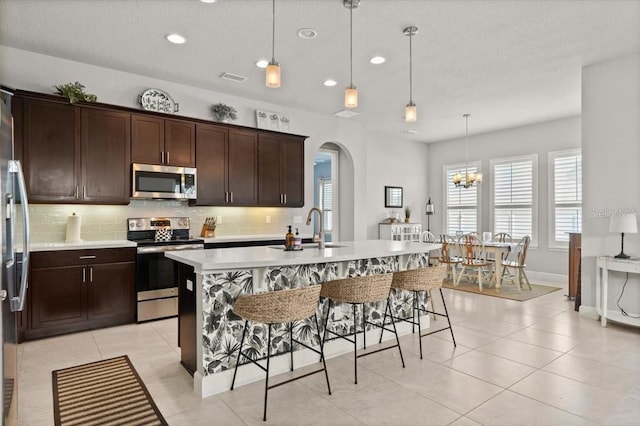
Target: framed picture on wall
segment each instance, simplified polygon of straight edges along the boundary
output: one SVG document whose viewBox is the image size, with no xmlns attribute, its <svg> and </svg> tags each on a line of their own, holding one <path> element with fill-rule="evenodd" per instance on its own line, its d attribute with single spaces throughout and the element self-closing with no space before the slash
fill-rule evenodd
<svg viewBox="0 0 640 426">
<path fill-rule="evenodd" d="M 385 208 L 403 208 L 403 188 L 395 186 L 385 186 Z"/>
</svg>

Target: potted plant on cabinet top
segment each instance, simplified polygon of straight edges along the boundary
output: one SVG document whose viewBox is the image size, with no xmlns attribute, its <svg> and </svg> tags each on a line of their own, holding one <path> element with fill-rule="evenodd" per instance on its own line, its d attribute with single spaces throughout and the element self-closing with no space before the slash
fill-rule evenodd
<svg viewBox="0 0 640 426">
<path fill-rule="evenodd" d="M 405 212 L 405 223 L 409 223 L 410 221 L 411 212 L 411 208 L 407 206 L 404 210 Z"/>
<path fill-rule="evenodd" d="M 93 102 L 97 102 L 97 96 L 93 94 L 86 93 L 84 92 L 85 86 L 77 81 L 74 83 L 70 83 L 59 85 L 55 85 L 54 87 L 59 95 L 68 98 L 70 103 L 74 103 L 80 101 Z"/>
<path fill-rule="evenodd" d="M 216 121 L 221 122 L 227 122 L 230 120 L 237 120 L 237 110 L 233 107 L 222 103 L 218 103 L 211 105 L 210 109 L 211 113 Z"/>
</svg>

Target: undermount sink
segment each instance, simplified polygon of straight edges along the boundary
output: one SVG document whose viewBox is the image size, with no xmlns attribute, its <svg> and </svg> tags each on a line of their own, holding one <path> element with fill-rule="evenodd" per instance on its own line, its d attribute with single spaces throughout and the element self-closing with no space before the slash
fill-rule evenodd
<svg viewBox="0 0 640 426">
<path fill-rule="evenodd" d="M 303 249 L 309 249 L 318 248 L 318 243 L 305 243 L 301 245 Z M 325 247 L 323 248 L 337 248 L 346 247 L 346 246 L 338 244 L 332 243 L 325 243 Z M 284 245 L 280 245 L 276 246 L 268 246 L 268 247 L 273 249 L 284 250 Z"/>
</svg>

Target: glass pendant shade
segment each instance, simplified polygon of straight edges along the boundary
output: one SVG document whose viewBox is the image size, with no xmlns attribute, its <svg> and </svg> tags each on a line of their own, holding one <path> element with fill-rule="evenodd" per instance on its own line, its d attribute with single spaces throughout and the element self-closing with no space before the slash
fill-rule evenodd
<svg viewBox="0 0 640 426">
<path fill-rule="evenodd" d="M 408 122 L 415 122 L 417 119 L 417 106 L 412 102 L 411 102 L 406 105 L 405 110 L 405 121 Z"/>
<path fill-rule="evenodd" d="M 272 88 L 279 88 L 281 85 L 281 71 L 280 67 L 278 63 L 272 60 L 268 65 L 266 69 L 266 78 L 265 82 L 267 87 Z"/>
<path fill-rule="evenodd" d="M 352 84 L 348 86 L 347 86 L 345 90 L 345 107 L 350 108 L 354 108 L 358 106 L 358 92 L 357 88 L 353 85 Z"/>
</svg>

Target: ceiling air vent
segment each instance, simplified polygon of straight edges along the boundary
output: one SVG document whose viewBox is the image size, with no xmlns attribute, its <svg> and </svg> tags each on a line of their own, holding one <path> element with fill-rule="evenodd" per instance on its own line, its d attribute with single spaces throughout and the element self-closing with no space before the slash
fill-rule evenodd
<svg viewBox="0 0 640 426">
<path fill-rule="evenodd" d="M 358 112 L 351 110 L 342 110 L 333 114 L 334 116 L 342 118 L 350 118 L 355 116 L 359 114 Z"/>
<path fill-rule="evenodd" d="M 220 77 L 220 78 L 236 82 L 243 82 L 248 78 L 238 75 L 224 72 Z"/>
</svg>

